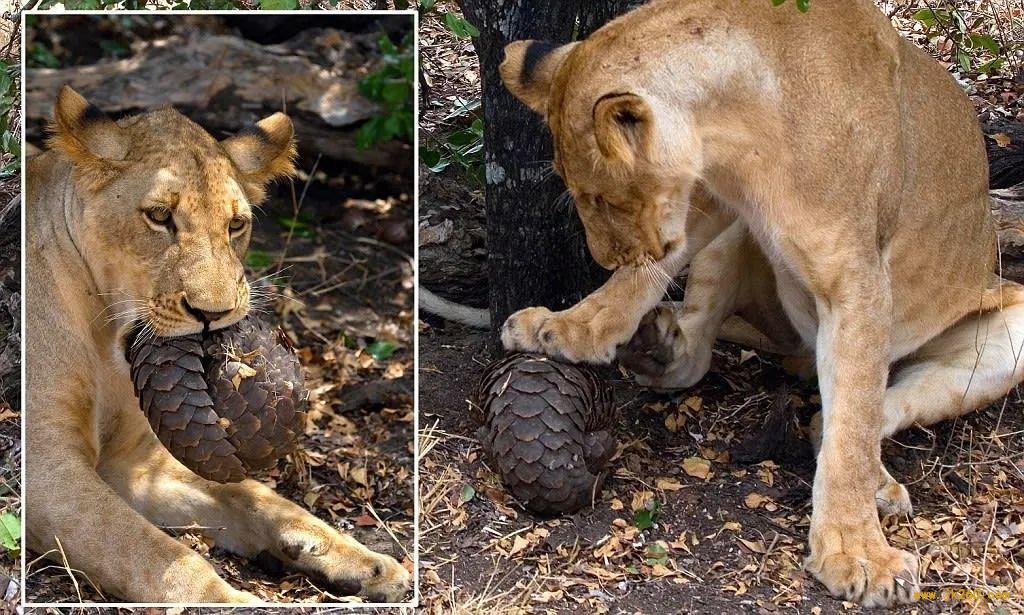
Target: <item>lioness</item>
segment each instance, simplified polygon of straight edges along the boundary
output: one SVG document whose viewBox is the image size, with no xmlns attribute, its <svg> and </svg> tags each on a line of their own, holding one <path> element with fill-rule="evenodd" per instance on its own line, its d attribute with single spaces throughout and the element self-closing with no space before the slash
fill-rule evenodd
<svg viewBox="0 0 1024 615">
<path fill-rule="evenodd" d="M 573 361 L 609 363 L 647 320 L 629 349 L 641 383 L 669 388 L 690 386 L 707 372 L 715 336 L 737 338 L 815 359 L 823 406 L 806 567 L 836 596 L 869 606 L 911 601 L 918 586 L 917 557 L 887 545 L 876 511 L 876 489 L 886 509 L 907 510 L 906 490 L 887 475 L 880 459 L 880 439 L 906 427 L 957 416 L 1004 396 L 1024 375 L 1024 289 L 993 274 L 996 250 L 982 137 L 967 99 L 941 65 L 900 37 L 869 0 L 814 0 L 808 14 L 754 0 L 659 0 L 620 17 L 581 42 L 555 47 L 530 40 L 509 44 L 500 74 L 509 90 L 547 120 L 555 141 L 555 168 L 574 195 L 593 258 L 614 273 L 605 285 L 570 309 L 558 312 L 532 307 L 513 314 L 502 327 L 506 348 L 547 353 Z M 658 306 L 670 279 L 691 263 L 682 309 Z M 731 314 L 745 318 L 745 328 L 722 325 Z"/>
<path fill-rule="evenodd" d="M 241 264 L 250 239 L 252 208 L 264 199 L 267 182 L 294 173 L 293 124 L 280 112 L 261 120 L 253 129 L 218 142 L 197 125 L 169 107 L 114 122 L 66 85 L 57 96 L 49 150 L 30 161 L 27 171 L 27 294 L 26 523 L 28 548 L 66 561 L 104 591 L 133 602 L 241 603 L 258 601 L 257 596 L 231 588 L 202 556 L 161 531 L 160 527 L 201 526 L 223 548 L 248 558 L 267 552 L 288 566 L 323 579 L 341 591 L 358 592 L 373 601 L 402 601 L 411 575 L 392 557 L 375 553 L 254 480 L 222 485 L 201 479 L 179 463 L 160 444 L 140 410 L 129 379 L 124 343 L 133 323 L 140 322 L 162 337 L 225 327 L 243 318 L 249 310 L 249 288 Z"/>
</svg>

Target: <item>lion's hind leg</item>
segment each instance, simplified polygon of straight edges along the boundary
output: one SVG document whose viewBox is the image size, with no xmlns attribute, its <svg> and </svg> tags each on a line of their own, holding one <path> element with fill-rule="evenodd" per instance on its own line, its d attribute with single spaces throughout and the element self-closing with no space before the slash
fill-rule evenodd
<svg viewBox="0 0 1024 615">
<path fill-rule="evenodd" d="M 1011 282 L 1004 282 L 991 290 L 986 299 L 986 309 L 966 318 L 927 343 L 911 356 L 901 361 L 894 370 L 884 397 L 882 437 L 888 437 L 915 424 L 924 426 L 963 415 L 1001 398 L 1024 379 L 1024 286 Z M 882 465 L 875 501 L 881 514 L 911 514 L 912 508 L 907 490 Z M 811 439 L 817 448 L 820 444 L 821 416 L 819 412 L 811 419 Z"/>
<path fill-rule="evenodd" d="M 134 433 L 134 438 L 125 436 L 122 440 L 133 444 L 105 457 L 100 469 L 105 480 L 141 513 L 155 524 L 163 526 L 199 526 L 223 548 L 249 559 L 269 554 L 289 568 L 309 574 L 333 593 L 362 595 L 375 602 L 403 602 L 411 576 L 394 558 L 370 550 L 351 537 L 341 533 L 302 508 L 257 481 L 248 479 L 238 483 L 220 484 L 198 477 L 172 457 L 151 432 L 141 413 L 135 411 L 127 415 L 121 431 Z"/>
<path fill-rule="evenodd" d="M 901 361 L 893 373 L 884 399 L 883 438 L 915 424 L 926 425 L 957 417 L 1000 399 L 1024 379 L 1024 285 L 1004 281 L 987 292 L 983 310 L 965 318 L 923 346 L 911 356 Z"/>
</svg>

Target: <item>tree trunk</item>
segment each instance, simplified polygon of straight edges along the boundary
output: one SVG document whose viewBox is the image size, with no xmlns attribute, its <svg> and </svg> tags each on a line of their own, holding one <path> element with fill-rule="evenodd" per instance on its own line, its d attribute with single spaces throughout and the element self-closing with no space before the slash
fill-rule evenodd
<svg viewBox="0 0 1024 615">
<path fill-rule="evenodd" d="M 551 136 L 544 122 L 503 87 L 498 71 L 506 43 L 527 38 L 569 43 L 576 32 L 582 9 L 590 16 L 597 4 L 608 17 L 613 11 L 603 5 L 626 5 L 622 0 L 595 2 L 584 0 L 550 2 L 542 0 L 459 0 L 463 13 L 482 32 L 474 42 L 480 61 L 486 156 L 486 200 L 489 300 L 492 328 L 495 332 L 511 313 L 527 306 L 543 306 L 560 310 L 573 305 L 598 286 L 604 275 L 589 256 L 582 224 L 570 202 L 561 199 L 566 187 L 551 170 L 553 155 Z M 597 24 L 598 17 L 588 18 L 587 24 Z"/>
<path fill-rule="evenodd" d="M 609 21 L 626 12 L 646 3 L 647 0 L 600 0 L 595 2 L 585 3 L 580 12 L 579 18 L 580 22 L 579 33 L 579 38 L 585 38 Z"/>
</svg>

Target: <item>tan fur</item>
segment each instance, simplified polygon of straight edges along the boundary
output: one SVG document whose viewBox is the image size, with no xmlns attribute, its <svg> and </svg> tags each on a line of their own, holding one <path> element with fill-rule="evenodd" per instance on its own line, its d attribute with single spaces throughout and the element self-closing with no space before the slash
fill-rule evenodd
<svg viewBox="0 0 1024 615">
<path fill-rule="evenodd" d="M 108 595 L 139 602 L 229 603 L 258 601 L 254 595 L 231 588 L 203 557 L 163 532 L 160 527 L 200 526 L 222 547 L 249 558 L 266 551 L 290 567 L 357 590 L 375 601 L 403 601 L 410 575 L 394 558 L 373 552 L 254 480 L 222 485 L 199 478 L 170 456 L 153 434 L 133 394 L 124 357 L 124 332 L 138 319 L 158 336 L 201 332 L 200 310 L 213 314 L 211 328 L 227 326 L 246 316 L 250 294 L 241 263 L 249 241 L 250 225 L 231 233 L 232 219 L 248 220 L 268 181 L 294 172 L 291 120 L 279 113 L 259 123 L 260 131 L 217 142 L 194 123 L 169 108 L 115 121 L 87 111 L 86 100 L 66 86 L 58 96 L 50 150 L 29 161 L 27 176 L 27 293 L 26 524 L 28 548 L 60 560 L 62 555 Z M 149 221 L 143 212 L 155 206 L 173 211 L 174 231 Z"/>
<path fill-rule="evenodd" d="M 594 259 L 615 271 L 607 285 L 562 313 L 532 307 L 512 315 L 502 328 L 506 348 L 544 352 L 574 361 L 609 362 L 642 326 L 654 326 L 671 360 L 656 366 L 632 342 L 627 347 L 642 384 L 672 388 L 694 384 L 707 371 L 713 339 L 738 332 L 748 342 L 762 337 L 775 350 L 814 359 L 823 397 L 807 567 L 835 595 L 870 606 L 913 600 L 917 582 L 917 557 L 888 546 L 875 511 L 908 512 L 906 492 L 880 465 L 880 439 L 905 426 L 953 417 L 997 399 L 1024 377 L 1024 291 L 993 276 L 996 242 L 989 210 L 986 160 L 981 136 L 969 102 L 942 67 L 899 36 L 869 0 L 819 0 L 808 13 L 746 0 L 657 0 L 610 23 L 587 39 L 538 63 L 527 41 L 508 46 L 501 72 L 511 91 L 546 117 L 555 139 L 555 166 L 575 197 Z M 668 283 L 687 264 L 692 264 L 683 306 L 656 306 Z M 742 316 L 746 328 L 724 324 Z"/>
</svg>

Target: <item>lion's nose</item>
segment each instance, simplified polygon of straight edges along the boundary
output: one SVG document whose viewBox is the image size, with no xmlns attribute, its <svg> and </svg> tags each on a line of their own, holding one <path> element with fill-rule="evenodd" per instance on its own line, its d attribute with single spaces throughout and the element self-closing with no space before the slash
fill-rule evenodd
<svg viewBox="0 0 1024 615">
<path fill-rule="evenodd" d="M 234 309 L 224 310 L 208 310 L 196 308 L 189 303 L 187 299 L 183 298 L 182 301 L 185 309 L 199 320 L 209 323 L 214 322 L 230 314 Z"/>
</svg>

